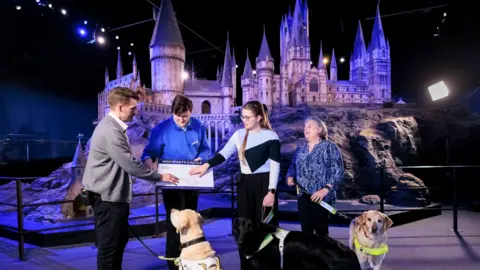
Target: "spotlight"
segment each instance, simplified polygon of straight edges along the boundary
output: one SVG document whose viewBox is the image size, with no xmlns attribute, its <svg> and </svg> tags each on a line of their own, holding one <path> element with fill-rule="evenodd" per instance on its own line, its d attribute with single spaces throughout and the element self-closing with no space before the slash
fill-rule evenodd
<svg viewBox="0 0 480 270">
<path fill-rule="evenodd" d="M 67 11 L 65 9 L 61 9 L 61 13 L 64 15 L 68 14 L 67 13 Z"/>
<path fill-rule="evenodd" d="M 105 28 L 101 28 L 101 32 L 105 32 Z"/>
<path fill-rule="evenodd" d="M 343 57 L 341 57 L 340 60 L 341 63 L 345 62 L 345 58 Z"/>
<path fill-rule="evenodd" d="M 97 41 L 98 43 L 103 45 L 105 42 L 105 38 L 101 36 L 97 38 Z"/>
<path fill-rule="evenodd" d="M 447 97 L 449 95 L 449 91 L 448 88 L 443 81 L 441 81 L 439 82 L 428 87 L 428 88 L 432 101 L 436 101 L 443 98 Z"/>
<path fill-rule="evenodd" d="M 21 10 L 23 8 L 19 5 L 17 5 L 16 8 L 16 10 Z"/>
<path fill-rule="evenodd" d="M 134 43 L 131 43 L 130 46 L 134 46 Z"/>
<path fill-rule="evenodd" d="M 117 50 L 120 50 L 120 46 L 119 47 L 118 45 Z"/>
<path fill-rule="evenodd" d="M 187 72 L 183 71 L 182 74 L 182 79 L 184 80 L 188 79 L 189 75 Z"/>
<path fill-rule="evenodd" d="M 118 34 L 115 38 L 118 40 L 119 38 Z"/>
<path fill-rule="evenodd" d="M 85 29 L 81 28 L 80 29 L 79 27 L 78 32 L 81 36 L 85 36 L 87 33 Z"/>
<path fill-rule="evenodd" d="M 88 22 L 86 19 L 84 22 L 85 25 L 89 23 Z"/>
</svg>

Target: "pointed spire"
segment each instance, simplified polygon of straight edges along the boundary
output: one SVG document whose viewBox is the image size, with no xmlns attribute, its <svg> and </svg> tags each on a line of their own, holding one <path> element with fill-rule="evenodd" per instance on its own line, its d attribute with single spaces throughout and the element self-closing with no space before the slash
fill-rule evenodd
<svg viewBox="0 0 480 270">
<path fill-rule="evenodd" d="M 249 57 L 248 48 L 247 50 L 246 57 L 246 61 L 243 74 L 242 73 L 242 78 L 252 78 L 253 76 L 253 72 L 251 64 Z"/>
<path fill-rule="evenodd" d="M 366 54 L 366 46 L 362 28 L 360 20 L 358 22 L 358 26 L 356 36 L 354 43 L 354 48 L 352 58 L 353 56 L 353 59 L 363 58 Z"/>
<path fill-rule="evenodd" d="M 266 37 L 266 33 L 265 24 L 263 27 L 264 29 L 262 41 L 257 61 L 270 60 L 272 60 L 272 56 L 271 56 L 268 44 Z"/>
<path fill-rule="evenodd" d="M 196 78 L 195 74 L 194 61 L 192 60 L 191 75 L 191 79 L 193 82 Z"/>
<path fill-rule="evenodd" d="M 119 78 L 123 77 L 123 68 L 121 58 L 121 52 L 122 51 L 118 50 L 117 67 L 116 73 L 117 77 L 118 80 Z"/>
<path fill-rule="evenodd" d="M 369 52 L 377 48 L 385 48 L 386 44 L 385 37 L 381 20 L 380 9 L 378 4 L 377 7 L 376 14 L 374 24 L 372 31 L 372 35 L 371 42 L 369 48 Z"/>
<path fill-rule="evenodd" d="M 108 66 L 106 68 L 105 77 L 108 78 L 109 77 Z"/>
<path fill-rule="evenodd" d="M 323 68 L 325 67 L 323 61 L 324 57 L 323 54 L 322 41 L 320 41 L 320 50 L 318 62 L 318 66 L 317 64 L 318 69 Z"/>
<path fill-rule="evenodd" d="M 156 46 L 176 46 L 185 49 L 183 41 L 176 18 L 174 10 L 172 5 L 171 0 L 163 0 L 156 19 L 155 24 L 154 30 L 150 45 L 150 48 Z"/>
<path fill-rule="evenodd" d="M 334 49 L 332 49 L 332 57 L 331 61 L 330 68 L 337 68 L 337 64 L 335 54 Z"/>
<path fill-rule="evenodd" d="M 73 160 L 72 159 L 71 167 L 85 167 L 86 165 L 87 159 L 86 159 L 84 151 L 80 141 L 79 141 L 77 145 Z"/>
<path fill-rule="evenodd" d="M 136 55 L 134 52 L 134 55 L 132 65 L 137 65 Z"/>
<path fill-rule="evenodd" d="M 231 56 L 229 40 L 229 35 L 227 31 L 227 39 L 225 51 L 225 55 L 224 62 L 222 78 L 221 83 L 221 87 L 233 87 L 232 73 L 231 70 L 232 65 L 231 60 L 232 62 Z"/>
</svg>

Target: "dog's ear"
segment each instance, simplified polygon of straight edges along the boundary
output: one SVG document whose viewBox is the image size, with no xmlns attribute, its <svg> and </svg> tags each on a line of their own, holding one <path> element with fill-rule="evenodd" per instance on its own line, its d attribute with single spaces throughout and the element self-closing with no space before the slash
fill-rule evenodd
<svg viewBox="0 0 480 270">
<path fill-rule="evenodd" d="M 188 217 L 185 211 L 181 211 L 178 216 L 177 223 L 177 232 L 179 232 L 188 227 L 190 222 Z"/>
<path fill-rule="evenodd" d="M 367 212 L 363 212 L 362 214 L 355 219 L 356 224 L 359 226 L 366 224 L 367 218 Z"/>
<path fill-rule="evenodd" d="M 198 219 L 198 224 L 202 226 L 203 226 L 204 222 L 204 220 L 200 213 L 197 213 Z"/>
<path fill-rule="evenodd" d="M 383 214 L 383 219 L 384 223 L 383 221 L 384 231 L 385 231 L 390 228 L 393 224 L 393 222 L 387 215 Z"/>
</svg>

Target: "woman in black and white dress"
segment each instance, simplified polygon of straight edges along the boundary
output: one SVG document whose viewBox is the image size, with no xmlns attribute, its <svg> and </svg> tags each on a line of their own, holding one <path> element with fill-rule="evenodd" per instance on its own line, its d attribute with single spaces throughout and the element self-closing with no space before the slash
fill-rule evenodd
<svg viewBox="0 0 480 270">
<path fill-rule="evenodd" d="M 237 151 L 239 157 L 241 173 L 241 178 L 237 190 L 237 213 L 239 217 L 245 217 L 262 223 L 271 210 L 274 216 L 269 223 L 278 226 L 277 212 L 278 210 L 278 198 L 276 194 L 280 168 L 280 144 L 278 136 L 272 129 L 268 119 L 268 115 L 262 104 L 257 101 L 250 101 L 243 106 L 242 111 L 241 118 L 244 124 L 245 128 L 236 131 L 231 137 L 223 149 L 218 152 L 214 157 L 201 166 L 191 169 L 190 174 L 198 174 L 203 175 L 209 168 L 220 164 L 226 160 Z M 244 269 L 244 258 L 240 253 L 241 257 L 242 269 Z"/>
</svg>

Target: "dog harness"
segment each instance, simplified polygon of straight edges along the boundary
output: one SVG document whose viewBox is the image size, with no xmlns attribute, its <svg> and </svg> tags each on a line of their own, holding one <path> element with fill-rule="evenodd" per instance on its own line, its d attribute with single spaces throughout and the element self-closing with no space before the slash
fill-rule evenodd
<svg viewBox="0 0 480 270">
<path fill-rule="evenodd" d="M 216 269 L 220 269 L 220 263 L 218 258 L 216 257 L 211 257 L 213 256 L 198 260 L 194 260 L 180 259 L 179 264 L 179 266 L 178 264 L 180 270 L 206 270 L 213 266 L 216 266 Z"/>
<path fill-rule="evenodd" d="M 258 250 L 251 256 L 246 256 L 247 259 L 250 259 L 252 256 L 260 251 L 264 248 L 275 238 L 279 239 L 279 247 L 281 262 L 282 267 L 283 265 L 283 257 L 284 241 L 289 232 L 289 231 L 282 229 L 278 228 L 276 232 L 272 234 L 272 233 L 267 234 L 263 241 L 262 242 Z"/>
<path fill-rule="evenodd" d="M 354 237 L 354 245 L 356 249 L 365 254 L 370 255 L 377 256 L 382 255 L 388 252 L 389 250 L 387 243 L 377 248 L 372 248 L 366 247 L 361 245 L 357 238 L 358 237 Z"/>
</svg>

